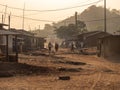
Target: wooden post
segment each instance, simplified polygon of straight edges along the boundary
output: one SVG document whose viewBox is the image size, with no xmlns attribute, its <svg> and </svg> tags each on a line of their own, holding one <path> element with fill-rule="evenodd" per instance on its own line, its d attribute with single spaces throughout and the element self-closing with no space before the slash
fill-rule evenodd
<svg viewBox="0 0 120 90">
<path fill-rule="evenodd" d="M 15 46 L 16 58 L 17 63 L 18 61 L 18 50 L 17 39 L 17 35 L 15 35 Z"/>
<path fill-rule="evenodd" d="M 4 19 L 3 21 L 4 17 L 2 13 L 2 25 L 4 21 Z"/>
<path fill-rule="evenodd" d="M 4 23 L 5 23 L 6 16 L 7 12 L 7 4 L 5 7 L 4 18 L 3 24 Z"/>
<path fill-rule="evenodd" d="M 106 0 L 104 0 L 104 32 L 107 32 L 107 28 L 106 19 Z"/>
<path fill-rule="evenodd" d="M 8 49 L 8 35 L 6 35 L 6 61 L 9 61 Z"/>
<path fill-rule="evenodd" d="M 8 29 L 10 30 L 10 28 L 11 16 L 9 14 L 8 21 L 9 25 Z"/>
</svg>

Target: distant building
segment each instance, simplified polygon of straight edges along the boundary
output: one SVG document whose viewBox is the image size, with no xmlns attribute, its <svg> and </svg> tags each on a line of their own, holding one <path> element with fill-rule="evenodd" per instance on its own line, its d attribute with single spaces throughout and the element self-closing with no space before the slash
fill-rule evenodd
<svg viewBox="0 0 120 90">
<path fill-rule="evenodd" d="M 79 42 L 83 42 L 84 43 L 84 47 L 88 48 L 93 47 L 97 47 L 99 42 L 98 42 L 100 37 L 106 36 L 111 34 L 101 31 L 90 31 L 92 32 L 88 32 L 80 34 L 77 36 L 77 41 Z"/>
<path fill-rule="evenodd" d="M 34 35 L 35 34 L 28 31 L 23 30 L 11 29 L 5 29 L 4 26 L 9 26 L 5 24 L 1 24 L 0 22 L 0 55 L 6 56 L 6 60 L 8 61 L 10 60 L 10 56 L 14 54 L 16 54 L 16 60 L 18 60 L 18 52 L 24 52 L 32 50 L 38 50 L 44 48 L 44 45 L 45 39 Z"/>
<path fill-rule="evenodd" d="M 77 43 L 76 44 L 76 48 L 80 48 L 82 44 L 82 47 L 87 48 L 97 47 L 99 42 L 99 38 L 105 36 L 109 35 L 111 34 L 101 31 L 89 31 L 91 32 L 87 32 L 72 36 L 71 35 L 71 39 L 70 37 L 69 39 L 64 41 L 63 44 L 64 42 L 67 48 L 68 46 L 71 42 Z"/>
<path fill-rule="evenodd" d="M 10 30 L 21 34 L 19 37 L 19 44 L 18 42 L 19 47 L 18 48 L 19 52 L 24 52 L 28 51 L 35 50 L 37 49 L 38 51 L 38 47 L 40 49 L 44 48 L 44 45 L 45 39 L 34 35 L 35 34 L 28 31 L 22 30 L 18 30 L 12 29 Z"/>
</svg>

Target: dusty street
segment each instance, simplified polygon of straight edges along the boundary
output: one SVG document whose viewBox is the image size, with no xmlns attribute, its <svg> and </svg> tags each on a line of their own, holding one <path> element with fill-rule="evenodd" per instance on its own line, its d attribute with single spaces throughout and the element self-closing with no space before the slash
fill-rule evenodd
<svg viewBox="0 0 120 90">
<path fill-rule="evenodd" d="M 17 75 L 13 77 L 1 78 L 0 79 L 0 90 L 120 90 L 120 63 L 114 63 L 104 59 L 98 57 L 94 55 L 83 55 L 67 53 L 69 51 L 63 52 L 62 51 L 60 52 L 53 56 L 54 55 L 49 56 L 48 54 L 34 55 L 22 55 L 24 54 L 19 55 L 19 62 L 21 63 L 25 63 L 31 65 L 43 67 L 54 68 L 52 72 L 48 72 L 48 74 L 41 74 L 21 75 Z M 70 80 L 59 80 L 59 76 L 70 76 Z"/>
</svg>

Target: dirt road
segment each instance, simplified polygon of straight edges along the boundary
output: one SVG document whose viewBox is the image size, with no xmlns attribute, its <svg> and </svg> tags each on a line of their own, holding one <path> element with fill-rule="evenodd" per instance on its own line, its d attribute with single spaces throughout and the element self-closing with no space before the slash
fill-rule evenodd
<svg viewBox="0 0 120 90">
<path fill-rule="evenodd" d="M 51 56 L 45 55 L 20 55 L 19 58 L 20 56 L 19 62 L 22 63 L 26 63 L 30 65 L 52 67 L 57 68 L 55 69 L 59 71 L 59 73 L 53 72 L 47 75 L 31 75 L 27 76 L 27 75 L 10 77 L 6 78 L 0 78 L 0 90 L 120 90 L 120 63 L 114 63 L 104 59 L 96 57 L 97 56 L 91 55 L 81 55 L 68 53 L 64 53 L 60 52 L 53 56 L 52 54 Z M 70 76 L 70 80 L 59 80 L 59 76 Z"/>
</svg>

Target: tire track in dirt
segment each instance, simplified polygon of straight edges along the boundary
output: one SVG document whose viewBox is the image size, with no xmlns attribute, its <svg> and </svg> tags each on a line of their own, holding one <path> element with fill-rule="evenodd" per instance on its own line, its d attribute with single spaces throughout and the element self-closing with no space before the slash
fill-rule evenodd
<svg viewBox="0 0 120 90">
<path fill-rule="evenodd" d="M 93 84 L 94 85 L 92 85 L 90 90 L 94 90 L 94 88 L 96 85 L 98 81 L 100 81 L 102 74 L 100 73 L 102 72 L 98 73 L 97 77 L 98 76 L 97 80 L 96 78 L 94 82 Z"/>
</svg>

